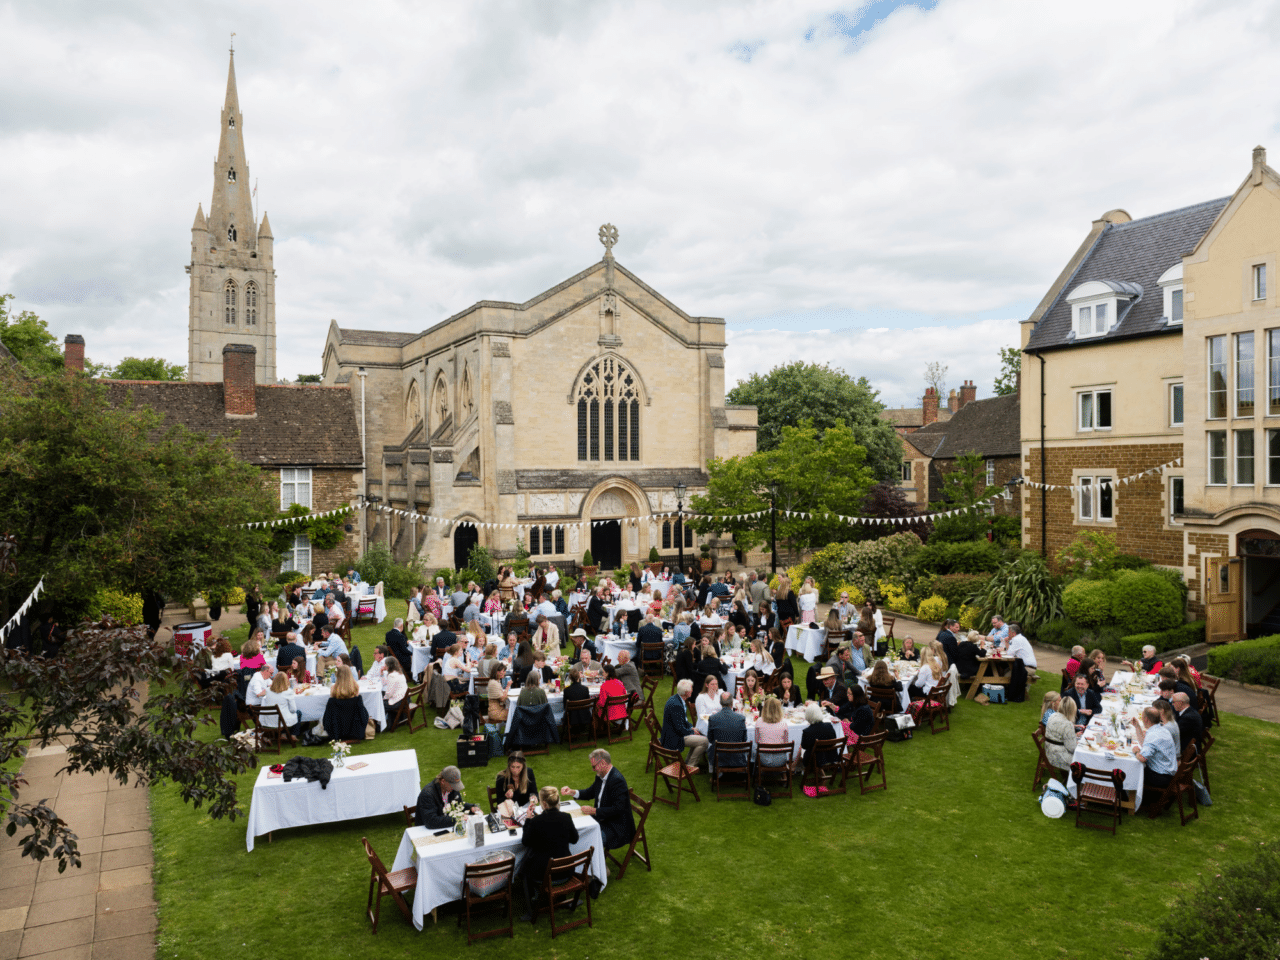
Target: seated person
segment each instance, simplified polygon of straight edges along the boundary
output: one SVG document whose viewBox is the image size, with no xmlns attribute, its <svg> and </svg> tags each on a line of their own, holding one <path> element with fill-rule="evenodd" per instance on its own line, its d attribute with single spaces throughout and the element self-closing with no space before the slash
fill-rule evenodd
<svg viewBox="0 0 1280 960">
<path fill-rule="evenodd" d="M 733 696 L 726 691 L 720 694 L 717 708 L 709 717 L 707 723 L 708 755 L 713 767 L 717 762 L 717 745 L 727 743 L 749 743 L 745 717 L 733 710 Z M 750 761 L 750 747 L 730 753 L 722 751 L 718 761 L 721 766 L 748 766 Z"/>
<path fill-rule="evenodd" d="M 261 705 L 266 694 L 270 689 L 275 671 L 274 667 L 270 664 L 262 664 L 250 679 L 246 692 L 246 704 L 253 706 Z"/>
<path fill-rule="evenodd" d="M 1076 673 L 1086 657 L 1085 648 L 1079 645 L 1075 645 L 1071 651 L 1071 656 L 1064 669 L 1073 682 Z"/>
<path fill-rule="evenodd" d="M 632 661 L 628 651 L 624 650 L 619 652 L 615 672 L 617 677 L 622 683 L 628 694 L 634 697 L 641 695 L 642 685 L 641 678 L 636 666 Z"/>
<path fill-rule="evenodd" d="M 981 646 L 981 635 L 975 630 L 970 630 L 966 636 L 957 642 L 955 660 L 954 664 L 957 668 L 957 672 L 962 679 L 968 679 L 977 675 L 979 666 L 978 659 L 984 655 Z"/>
<path fill-rule="evenodd" d="M 522 687 L 517 702 L 519 706 L 534 706 L 548 703 L 547 693 L 541 687 L 541 675 L 536 671 L 532 671 L 527 675 L 526 682 Z"/>
<path fill-rule="evenodd" d="M 1141 744 L 1135 751 L 1138 759 L 1144 766 L 1143 788 L 1145 800 L 1154 803 L 1159 791 L 1170 783 L 1177 769 L 1177 757 L 1175 747 L 1170 733 L 1161 723 L 1159 711 L 1154 707 L 1148 707 L 1143 710 L 1140 730 L 1145 727 Z M 1138 726 L 1139 720 L 1133 723 Z"/>
<path fill-rule="evenodd" d="M 1076 705 L 1076 716 L 1077 732 L 1082 732 L 1093 717 L 1100 715 L 1102 710 L 1101 697 L 1097 690 L 1090 687 L 1088 679 L 1081 670 L 1077 674 L 1072 688 L 1064 696 L 1074 701 Z"/>
<path fill-rule="evenodd" d="M 804 702 L 800 688 L 796 685 L 790 672 L 783 672 L 780 676 L 774 692 L 783 707 L 798 707 Z"/>
<path fill-rule="evenodd" d="M 790 743 L 789 726 L 784 720 L 783 703 L 780 699 L 770 698 L 765 700 L 761 710 L 761 716 L 755 727 L 755 736 L 757 745 L 776 745 Z M 762 755 L 759 762 L 764 766 L 779 767 L 785 765 L 786 760 L 779 756 L 766 758 Z"/>
<path fill-rule="evenodd" d="M 907 635 L 902 641 L 902 650 L 899 659 L 906 661 L 919 662 L 919 653 L 915 646 L 913 638 Z"/>
<path fill-rule="evenodd" d="M 289 729 L 290 733 L 295 737 L 301 736 L 301 722 L 298 715 L 295 696 L 290 687 L 288 673 L 282 671 L 275 673 L 268 692 L 263 696 L 262 707 L 278 707 L 285 727 Z M 277 719 L 273 716 L 263 716 L 261 720 L 262 726 L 274 729 Z"/>
<path fill-rule="evenodd" d="M 574 664 L 569 671 L 569 682 L 564 691 L 564 701 L 567 706 L 570 702 L 593 701 L 589 688 L 584 684 L 581 664 Z M 576 730 L 589 728 L 593 722 L 593 716 L 591 708 L 580 708 L 570 711 L 566 709 L 566 716 L 571 726 Z"/>
<path fill-rule="evenodd" d="M 802 732 L 801 745 L 802 749 L 801 756 L 805 764 L 810 762 L 827 763 L 834 762 L 838 757 L 838 753 L 830 751 L 815 757 L 814 746 L 818 740 L 827 740 L 836 738 L 837 734 L 831 723 L 824 720 L 822 708 L 811 702 L 805 709 L 805 718 L 807 725 Z"/>
<path fill-rule="evenodd" d="M 1053 714 L 1057 711 L 1057 706 L 1061 699 L 1061 695 L 1057 691 L 1049 690 L 1045 692 L 1042 701 L 1042 709 L 1041 724 L 1047 726 L 1048 721 Z"/>
<path fill-rule="evenodd" d="M 695 711 L 700 716 L 713 714 L 719 710 L 719 695 L 721 691 L 718 675 L 713 674 L 703 677 L 703 685 L 695 701 Z"/>
<path fill-rule="evenodd" d="M 1142 652 L 1142 657 L 1136 661 L 1123 660 L 1121 665 L 1138 673 L 1144 673 L 1150 675 L 1158 675 L 1164 663 L 1157 657 L 1155 645 L 1143 645 Z"/>
<path fill-rule="evenodd" d="M 886 660 L 879 660 L 874 663 L 868 684 L 875 687 L 889 688 L 899 694 L 903 688 L 902 682 L 894 678 Z M 901 711 L 901 702 L 896 695 L 883 696 L 874 690 L 871 699 L 881 705 L 886 715 L 895 714 Z"/>
<path fill-rule="evenodd" d="M 605 714 L 608 698 L 625 697 L 629 700 L 629 696 L 621 681 L 617 678 L 616 669 L 612 664 L 608 664 L 603 667 L 604 680 L 597 701 L 597 713 L 603 718 Z M 627 719 L 628 709 L 626 703 L 609 707 L 607 718 L 609 722 L 619 722 Z"/>
<path fill-rule="evenodd" d="M 584 678 L 589 682 L 593 679 L 597 679 L 601 676 L 602 672 L 601 664 L 593 660 L 592 652 L 584 647 L 581 652 L 580 663 Z"/>
<path fill-rule="evenodd" d="M 838 714 L 840 720 L 849 723 L 850 731 L 860 738 L 869 735 L 875 727 L 875 715 L 866 693 L 860 685 L 856 683 L 847 688 L 847 699 L 840 707 Z"/>
<path fill-rule="evenodd" d="M 1066 770 L 1070 767 L 1077 744 L 1077 731 L 1076 724 L 1077 712 L 1076 701 L 1070 697 L 1060 697 L 1055 709 L 1050 713 L 1045 725 L 1045 752 L 1050 764 L 1057 770 Z"/>
<path fill-rule="evenodd" d="M 556 672 L 546 664 L 547 656 L 543 651 L 539 651 L 534 654 L 534 662 L 531 666 L 522 680 L 522 685 L 528 683 L 528 674 L 531 672 L 536 672 L 540 674 L 540 681 L 544 685 L 556 677 Z"/>
<path fill-rule="evenodd" d="M 329 739 L 344 740 L 365 740 L 369 717 L 352 670 L 345 666 L 338 666 L 334 685 L 323 715 L 322 728 L 324 736 Z"/>
<path fill-rule="evenodd" d="M 538 790 L 534 773 L 528 766 L 523 752 L 517 750 L 508 755 L 505 769 L 497 775 L 495 785 L 498 801 L 509 800 L 517 807 L 527 806 L 531 799 L 536 798 Z"/>
</svg>

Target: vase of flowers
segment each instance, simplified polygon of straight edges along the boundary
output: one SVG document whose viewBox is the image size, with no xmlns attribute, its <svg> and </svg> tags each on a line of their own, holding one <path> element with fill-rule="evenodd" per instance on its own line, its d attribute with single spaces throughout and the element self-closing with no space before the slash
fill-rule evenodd
<svg viewBox="0 0 1280 960">
<path fill-rule="evenodd" d="M 468 815 L 467 809 L 461 799 L 452 802 L 445 806 L 443 813 L 454 820 L 454 825 L 455 833 L 463 838 L 466 834 Z"/>
<path fill-rule="evenodd" d="M 345 764 L 345 759 L 350 751 L 350 745 L 343 741 L 339 740 L 335 740 L 332 744 L 331 762 L 335 768 L 342 768 Z"/>
</svg>

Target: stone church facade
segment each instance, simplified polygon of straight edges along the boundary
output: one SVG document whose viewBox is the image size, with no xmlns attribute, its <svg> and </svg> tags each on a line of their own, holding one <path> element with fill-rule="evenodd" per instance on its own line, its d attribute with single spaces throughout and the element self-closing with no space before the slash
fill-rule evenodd
<svg viewBox="0 0 1280 960">
<path fill-rule="evenodd" d="M 221 382 L 223 375 L 223 347 L 231 343 L 252 345 L 256 352 L 256 381 L 261 384 L 276 381 L 275 306 L 275 274 L 273 266 L 273 240 L 268 219 L 264 213 L 260 224 L 255 223 L 251 183 L 243 139 L 243 118 L 239 108 L 233 52 L 229 67 L 225 100 L 221 115 L 218 155 L 214 163 L 214 186 L 208 218 L 199 204 L 192 228 L 191 261 L 185 269 L 190 277 L 189 314 L 189 380 L 196 382 Z"/>
<path fill-rule="evenodd" d="M 677 484 L 686 487 L 685 499 L 705 489 L 707 461 L 755 452 L 756 408 L 725 404 L 725 321 L 689 315 L 614 260 L 615 228 L 600 229 L 606 255 L 598 263 L 524 303 L 483 301 L 418 333 L 359 330 L 330 325 L 323 355 L 323 383 L 350 386 L 357 409 L 363 404 L 366 439 L 366 496 L 381 505 L 444 519 L 447 523 L 425 523 L 395 514 L 371 512 L 369 538 L 389 543 L 398 557 L 418 553 L 430 567 L 462 567 L 476 540 L 500 556 L 514 555 L 518 537 L 539 561 L 580 561 L 587 548 L 605 569 L 647 559 L 651 546 L 666 558 L 678 553 L 673 524 L 649 517 L 677 509 Z M 491 529 L 470 524 L 521 525 L 516 528 Z M 697 546 L 686 530 L 686 555 Z"/>
</svg>

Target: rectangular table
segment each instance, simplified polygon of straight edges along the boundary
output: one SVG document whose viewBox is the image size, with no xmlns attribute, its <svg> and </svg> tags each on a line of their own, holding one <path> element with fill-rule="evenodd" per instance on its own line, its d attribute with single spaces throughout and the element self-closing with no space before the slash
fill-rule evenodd
<svg viewBox="0 0 1280 960">
<path fill-rule="evenodd" d="M 521 841 L 522 830 L 518 827 L 515 837 L 506 832 L 486 834 L 484 847 L 476 847 L 472 836 L 473 824 L 484 819 L 474 816 L 469 823 L 467 836 L 415 847 L 414 841 L 429 838 L 436 832 L 422 826 L 405 830 L 391 870 L 396 871 L 412 866 L 417 867 L 418 879 L 411 905 L 415 928 L 422 931 L 425 916 L 444 904 L 461 899 L 461 885 L 466 865 L 498 849 L 509 849 L 515 856 L 517 873 L 526 853 Z M 571 846 L 571 853 L 577 854 L 594 847 L 590 874 L 604 886 L 609 882 L 600 826 L 592 816 L 579 815 L 573 818 L 580 840 Z M 571 813 L 579 807 L 575 802 L 567 800 L 561 803 L 561 809 Z"/>
<path fill-rule="evenodd" d="M 788 630 L 785 642 L 786 651 L 798 653 L 807 661 L 813 661 L 819 658 L 825 652 L 826 644 L 826 630 L 821 627 L 813 629 L 800 625 L 793 624 Z"/>
<path fill-rule="evenodd" d="M 247 820 L 247 850 L 252 853 L 256 836 L 285 828 L 341 821 L 401 812 L 403 806 L 414 806 L 421 788 L 416 750 L 402 750 L 348 757 L 347 766 L 336 768 L 326 788 L 319 783 L 296 779 L 286 783 L 282 778 L 271 778 L 266 763 L 261 767 L 253 792 Z M 349 764 L 364 762 L 367 766 L 358 770 L 351 770 Z"/>
<path fill-rule="evenodd" d="M 296 699 L 300 719 L 309 722 L 321 721 L 330 696 L 330 691 L 327 686 L 311 687 L 311 692 L 298 695 Z M 361 696 L 369 717 L 385 727 L 386 721 L 385 705 L 382 696 L 381 684 L 376 681 L 360 680 L 359 684 Z"/>
<path fill-rule="evenodd" d="M 809 725 L 802 718 L 794 719 L 787 717 L 788 729 L 793 761 L 799 759 L 801 750 L 801 741 L 804 729 Z M 752 758 L 756 758 L 758 745 L 755 738 L 755 721 L 748 716 L 747 721 L 747 740 L 751 743 Z M 705 737 L 707 733 L 708 717 L 699 715 L 696 727 L 697 731 Z M 842 729 L 840 723 L 836 718 L 824 713 L 824 721 L 831 723 L 838 737 Z"/>
<path fill-rule="evenodd" d="M 971 682 L 966 699 L 974 700 L 984 684 L 1007 686 L 1011 678 L 1013 658 L 978 658 L 979 669 L 977 673 Z"/>
</svg>

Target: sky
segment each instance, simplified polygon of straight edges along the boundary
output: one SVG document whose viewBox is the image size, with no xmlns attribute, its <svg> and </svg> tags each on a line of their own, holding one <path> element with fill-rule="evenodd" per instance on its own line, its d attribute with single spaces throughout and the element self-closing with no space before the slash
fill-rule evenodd
<svg viewBox="0 0 1280 960">
<path fill-rule="evenodd" d="M 90 359 L 112 363 L 129 354 L 186 363 L 190 226 L 199 202 L 208 210 L 232 31 L 248 164 L 275 236 L 279 376 L 318 372 L 327 325 L 417 332 L 483 299 L 523 302 L 600 259 L 599 225 L 618 226 L 617 260 L 690 314 L 727 320 L 727 383 L 794 359 L 828 363 L 869 379 L 889 406 L 918 404 L 928 362 L 946 364 L 948 388 L 972 379 L 989 396 L 999 357 L 1099 215 L 1119 206 L 1136 218 L 1230 194 L 1248 172 L 1254 145 L 1273 145 L 1280 113 L 1280 5 L 1249 0 L 1032 3 L 1003 0 L 887 0 L 842 6 L 816 2 L 626 2 L 479 0 L 467 3 L 159 3 L 134 0 L 0 3 L 0 205 L 0 290 L 45 319 L 55 335 L 84 334 Z"/>
</svg>

